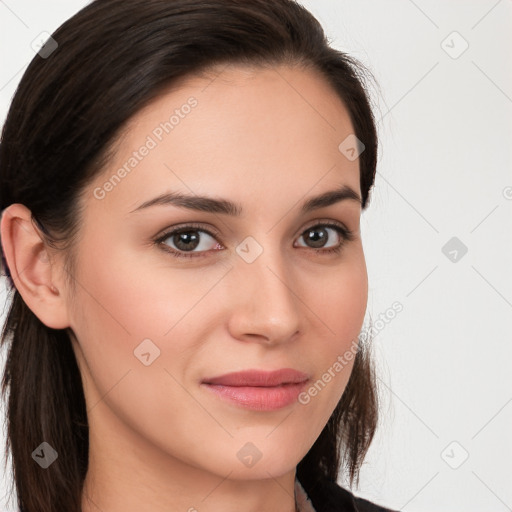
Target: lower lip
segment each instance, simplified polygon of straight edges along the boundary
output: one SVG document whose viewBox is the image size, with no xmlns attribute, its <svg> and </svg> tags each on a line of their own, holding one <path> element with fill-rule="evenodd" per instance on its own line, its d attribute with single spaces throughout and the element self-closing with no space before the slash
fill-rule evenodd
<svg viewBox="0 0 512 512">
<path fill-rule="evenodd" d="M 297 401 L 298 397 L 306 382 L 292 384 L 288 384 L 272 387 L 236 386 L 230 386 L 216 385 L 203 383 L 203 385 L 220 397 L 248 409 L 263 411 L 270 411 L 279 409 L 287 406 Z"/>
</svg>

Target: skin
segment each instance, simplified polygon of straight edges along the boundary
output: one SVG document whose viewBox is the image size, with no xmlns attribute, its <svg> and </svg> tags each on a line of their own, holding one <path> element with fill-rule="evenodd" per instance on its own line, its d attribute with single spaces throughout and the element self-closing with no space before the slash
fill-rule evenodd
<svg viewBox="0 0 512 512">
<path fill-rule="evenodd" d="M 345 389 L 353 364 L 353 359 L 306 405 L 297 402 L 276 411 L 252 411 L 220 399 L 200 385 L 203 378 L 246 369 L 274 370 L 288 366 L 307 373 L 314 384 L 354 342 L 362 327 L 367 301 L 367 272 L 360 233 L 361 205 L 349 199 L 302 215 L 300 209 L 303 200 L 346 184 L 360 194 L 358 159 L 349 161 L 337 147 L 353 130 L 346 108 L 328 84 L 314 71 L 283 66 L 266 69 L 228 66 L 209 76 L 189 78 L 138 112 L 125 129 L 108 168 L 83 191 L 84 216 L 79 239 L 75 295 L 69 288 L 63 268 L 63 253 L 47 248 L 24 205 L 12 204 L 2 217 L 1 232 L 5 254 L 17 287 L 26 303 L 48 327 L 69 328 L 84 385 L 90 430 L 90 460 L 83 498 L 83 512 L 188 511 L 294 511 L 294 482 L 296 467 L 320 434 Z M 101 200 L 93 195 L 147 139 L 154 129 L 193 95 L 199 104 Z M 130 214 L 132 209 L 166 191 L 177 191 L 234 200 L 244 208 L 240 217 L 194 211 L 171 205 L 155 206 Z M 151 240 L 173 227 L 192 222 L 219 233 L 215 238 L 197 230 L 204 257 L 175 258 L 164 247 L 176 248 L 176 236 L 156 246 Z M 340 222 L 355 234 L 350 242 L 329 228 L 326 249 L 344 243 L 341 253 L 322 254 L 302 233 L 324 221 Z M 147 367 L 133 355 L 139 344 L 148 338 L 160 349 L 160 355 Z M 249 235 L 264 249 L 252 263 L 248 263 L 234 250 Z M 250 441 L 263 455 L 251 468 L 242 464 L 236 453 Z"/>
</svg>

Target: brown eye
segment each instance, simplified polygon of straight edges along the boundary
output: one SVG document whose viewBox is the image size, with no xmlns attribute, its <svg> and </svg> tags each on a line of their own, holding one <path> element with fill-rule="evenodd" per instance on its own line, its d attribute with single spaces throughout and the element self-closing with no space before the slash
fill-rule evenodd
<svg viewBox="0 0 512 512">
<path fill-rule="evenodd" d="M 197 230 L 192 231 L 184 231 L 174 234 L 170 237 L 178 250 L 188 251 L 197 248 L 200 243 L 200 235 L 197 234 Z"/>
<path fill-rule="evenodd" d="M 349 231 L 337 225 L 329 224 L 319 224 L 309 228 L 303 232 L 300 238 L 304 239 L 307 245 L 300 245 L 303 247 L 308 247 L 314 249 L 322 249 L 335 250 L 341 248 L 345 240 L 351 239 L 351 235 Z"/>
<path fill-rule="evenodd" d="M 316 248 L 322 248 L 327 242 L 329 238 L 328 228 L 319 227 L 321 228 L 316 228 L 307 230 L 303 235 L 307 245 L 309 243 L 311 247 Z"/>
<path fill-rule="evenodd" d="M 166 251 L 170 252 L 177 257 L 185 256 L 186 257 L 193 257 L 202 256 L 211 249 L 218 249 L 222 247 L 218 242 L 212 233 L 204 229 L 200 229 L 193 226 L 186 226 L 167 232 L 154 241 L 158 245 L 163 245 Z"/>
</svg>

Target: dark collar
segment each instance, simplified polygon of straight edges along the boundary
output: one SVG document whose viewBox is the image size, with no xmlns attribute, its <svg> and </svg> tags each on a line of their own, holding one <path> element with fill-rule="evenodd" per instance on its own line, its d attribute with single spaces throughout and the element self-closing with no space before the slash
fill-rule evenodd
<svg viewBox="0 0 512 512">
<path fill-rule="evenodd" d="M 354 496 L 350 491 L 342 487 L 335 482 L 324 479 L 319 482 L 314 488 L 309 488 L 303 485 L 306 492 L 314 507 L 316 512 L 398 512 L 394 510 L 382 507 L 365 499 Z"/>
</svg>

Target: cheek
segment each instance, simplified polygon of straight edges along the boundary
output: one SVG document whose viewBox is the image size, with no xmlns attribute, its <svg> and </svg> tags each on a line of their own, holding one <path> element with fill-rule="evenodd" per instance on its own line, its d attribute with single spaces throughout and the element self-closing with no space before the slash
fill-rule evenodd
<svg viewBox="0 0 512 512">
<path fill-rule="evenodd" d="M 195 334 L 208 323 L 208 313 L 214 310 L 211 297 L 208 293 L 221 279 L 227 269 L 221 268 L 206 272 L 163 267 L 165 260 L 160 258 L 157 265 L 143 262 L 138 253 L 121 252 L 118 248 L 121 244 L 107 246 L 105 240 L 101 251 L 83 255 L 83 260 L 78 277 L 77 295 L 71 303 L 73 308 L 71 327 L 80 342 L 81 353 L 87 364 L 82 366 L 90 375 L 99 396 L 106 392 L 128 371 L 132 372 L 129 378 L 133 378 L 134 371 L 144 370 L 143 374 L 137 377 L 141 385 L 152 385 L 165 373 L 164 368 L 170 369 L 176 378 L 182 382 L 187 361 L 204 338 Z M 164 380 L 168 385 L 169 375 L 164 374 Z M 198 317 L 202 318 L 202 323 L 197 322 Z"/>
<path fill-rule="evenodd" d="M 152 250 L 145 250 L 146 256 L 138 251 L 127 249 L 123 251 L 121 242 L 111 242 L 108 247 L 105 243 L 102 250 L 83 258 L 80 271 L 80 297 L 74 302 L 76 317 L 82 318 L 87 335 L 96 329 L 95 333 L 104 335 L 107 330 L 114 342 L 124 338 L 124 348 L 133 348 L 145 338 L 157 340 L 170 336 L 174 328 L 194 314 L 196 307 L 227 270 L 220 268 L 203 272 L 196 269 L 187 269 L 186 265 L 172 267 L 166 263 L 165 256 L 151 257 Z"/>
<path fill-rule="evenodd" d="M 352 371 L 358 346 L 358 339 L 364 320 L 367 305 L 368 291 L 367 271 L 362 251 L 357 251 L 333 272 L 330 279 L 324 279 L 321 290 L 309 295 L 308 299 L 318 318 L 314 328 L 318 332 L 325 333 L 320 337 L 316 337 L 315 350 L 308 346 L 308 352 L 311 360 L 315 361 L 315 376 L 313 381 L 298 399 L 300 403 L 310 409 L 310 417 L 315 418 L 317 434 L 319 434 L 344 392 Z"/>
<path fill-rule="evenodd" d="M 325 344 L 326 351 L 331 355 L 340 351 L 344 351 L 350 346 L 352 341 L 358 337 L 363 323 L 367 305 L 368 293 L 368 278 L 364 255 L 360 246 L 356 246 L 354 251 L 347 253 L 347 258 L 328 275 L 323 276 L 321 286 L 309 286 L 313 290 L 317 290 L 309 298 L 324 326 L 322 330 L 331 341 Z"/>
<path fill-rule="evenodd" d="M 195 306 L 218 279 L 213 276 L 187 277 L 187 272 L 145 271 L 142 264 L 140 272 L 133 272 L 135 261 L 116 253 L 113 246 L 109 259 L 103 262 L 92 256 L 85 267 L 81 267 L 79 280 L 82 285 L 78 287 L 71 327 L 78 340 L 75 351 L 83 377 L 85 393 L 89 408 L 93 408 L 88 421 L 100 432 L 107 421 L 119 428 L 121 424 L 128 425 L 162 447 L 172 452 L 174 438 L 180 439 L 181 451 L 193 450 L 188 444 L 204 435 L 203 428 L 209 417 L 182 385 L 196 337 L 193 330 Z M 215 428 L 216 424 L 212 419 L 207 428 Z M 186 459 L 186 455 L 182 453 L 180 457 Z"/>
</svg>

